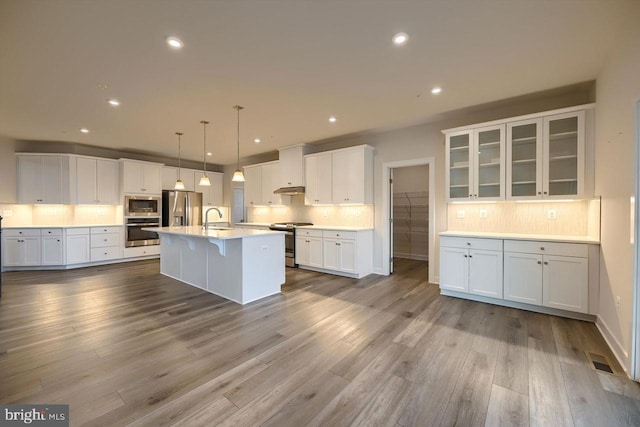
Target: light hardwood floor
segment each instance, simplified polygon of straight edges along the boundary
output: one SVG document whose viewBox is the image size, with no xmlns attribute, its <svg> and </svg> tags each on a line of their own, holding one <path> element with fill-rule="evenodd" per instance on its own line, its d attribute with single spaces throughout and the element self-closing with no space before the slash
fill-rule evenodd
<svg viewBox="0 0 640 427">
<path fill-rule="evenodd" d="M 69 403 L 72 425 L 109 426 L 127 425 L 332 426 L 540 425 L 545 426 L 582 425 L 605 426 L 640 425 L 640 386 L 626 378 L 593 324 L 440 296 L 438 286 L 427 283 L 427 263 L 398 260 L 394 276 L 370 276 L 360 281 L 289 268 L 283 293 L 243 307 L 160 275 L 158 261 L 147 261 L 59 272 L 5 272 L 0 311 L 0 403 Z M 614 375 L 594 371 L 590 360 L 607 361 L 614 369 Z"/>
</svg>

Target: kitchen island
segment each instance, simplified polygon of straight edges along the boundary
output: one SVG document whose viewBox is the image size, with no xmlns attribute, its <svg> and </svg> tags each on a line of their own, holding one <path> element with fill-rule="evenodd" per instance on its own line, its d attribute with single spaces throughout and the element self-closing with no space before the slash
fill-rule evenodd
<svg viewBox="0 0 640 427">
<path fill-rule="evenodd" d="M 284 232 L 241 229 L 210 229 L 206 231 L 200 226 L 182 226 L 180 227 L 165 227 L 149 229 L 160 234 L 160 253 L 161 273 L 214 294 L 241 304 L 245 304 L 280 292 L 280 287 L 285 281 L 284 250 Z"/>
</svg>

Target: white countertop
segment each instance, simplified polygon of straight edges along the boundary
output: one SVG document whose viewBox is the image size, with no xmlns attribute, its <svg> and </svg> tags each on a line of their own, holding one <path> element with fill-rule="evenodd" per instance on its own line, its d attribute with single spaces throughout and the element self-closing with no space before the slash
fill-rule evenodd
<svg viewBox="0 0 640 427">
<path fill-rule="evenodd" d="M 599 240 L 588 236 L 575 236 L 553 235 L 529 234 L 507 233 L 485 232 L 455 231 L 447 231 L 438 233 L 439 236 L 460 237 L 472 237 L 498 239 L 528 240 L 571 243 L 601 244 Z"/>
<path fill-rule="evenodd" d="M 202 226 L 179 226 L 177 227 L 143 228 L 146 231 L 153 231 L 162 234 L 169 234 L 176 235 L 209 239 L 212 238 L 221 240 L 238 239 L 263 236 L 270 234 L 284 234 L 284 232 L 279 231 L 261 230 L 241 229 L 235 228 L 228 230 L 222 230 L 211 228 L 207 231 L 203 230 Z"/>
<path fill-rule="evenodd" d="M 60 228 L 64 229 L 71 228 L 80 228 L 103 227 L 123 227 L 123 224 L 89 224 L 85 225 L 34 225 L 12 226 L 3 226 L 3 229 L 24 229 L 26 228 L 31 229 L 54 228 Z"/>
<path fill-rule="evenodd" d="M 233 225 L 237 227 L 246 226 L 251 226 L 268 227 L 272 224 L 270 223 L 257 223 L 246 222 L 242 223 L 236 223 Z"/>
<path fill-rule="evenodd" d="M 369 227 L 347 226 L 340 226 L 318 225 L 314 225 L 312 226 L 298 226 L 297 228 L 303 229 L 324 230 L 350 231 L 354 231 L 373 230 L 373 227 Z"/>
</svg>

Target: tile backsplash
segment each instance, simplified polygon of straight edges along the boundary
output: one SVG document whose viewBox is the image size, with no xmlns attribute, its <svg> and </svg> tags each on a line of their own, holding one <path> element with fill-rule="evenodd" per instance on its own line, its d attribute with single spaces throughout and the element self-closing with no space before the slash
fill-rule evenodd
<svg viewBox="0 0 640 427">
<path fill-rule="evenodd" d="M 52 226 L 75 225 L 114 224 L 123 224 L 123 213 L 122 206 L 108 205 L 102 206 L 80 205 L 33 205 L 11 204 L 0 204 L 0 215 L 3 216 L 3 226 L 7 227 L 16 226 Z"/>
<path fill-rule="evenodd" d="M 575 236 L 589 236 L 599 239 L 600 229 L 600 198 L 589 200 L 565 201 L 523 202 L 471 203 L 448 203 L 448 230 L 455 231 L 467 231 L 536 234 Z"/>
</svg>

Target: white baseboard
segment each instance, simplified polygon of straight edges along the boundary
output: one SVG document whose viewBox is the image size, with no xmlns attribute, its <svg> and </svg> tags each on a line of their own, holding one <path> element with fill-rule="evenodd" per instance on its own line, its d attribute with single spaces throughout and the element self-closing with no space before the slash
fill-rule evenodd
<svg viewBox="0 0 640 427">
<path fill-rule="evenodd" d="M 605 340 L 609 347 L 612 351 L 617 360 L 624 370 L 628 377 L 629 373 L 628 367 L 630 366 L 630 360 L 628 352 L 624 350 L 624 348 L 622 345 L 613 334 L 610 329 L 601 317 L 597 315 L 596 320 L 596 326 Z"/>
</svg>

